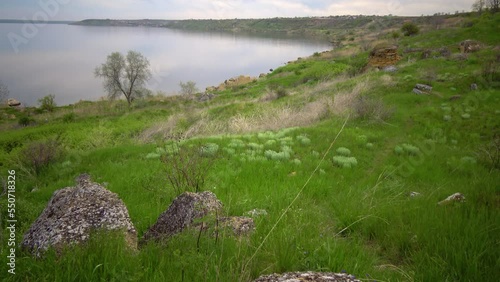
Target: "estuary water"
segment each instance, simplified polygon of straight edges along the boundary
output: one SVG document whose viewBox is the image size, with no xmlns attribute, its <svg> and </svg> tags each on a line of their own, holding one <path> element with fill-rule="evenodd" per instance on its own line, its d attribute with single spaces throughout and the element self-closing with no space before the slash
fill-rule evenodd
<svg viewBox="0 0 500 282">
<path fill-rule="evenodd" d="M 106 60 L 107 55 L 117 51 L 125 54 L 129 50 L 136 50 L 149 59 L 153 76 L 146 86 L 155 92 L 160 91 L 172 96 L 180 91 L 179 82 L 194 81 L 199 89 L 218 84 L 229 78 L 240 75 L 257 76 L 296 58 L 331 49 L 330 43 L 287 37 L 278 35 L 254 36 L 237 35 L 228 33 L 211 33 L 189 32 L 163 28 L 133 27 L 109 27 L 77 26 L 62 24 L 48 24 L 29 30 L 25 24 L 0 24 L 0 81 L 8 87 L 10 93 L 9 97 L 17 99 L 29 106 L 36 106 L 39 98 L 53 93 L 59 106 L 74 103 L 80 100 L 96 100 L 106 95 L 102 86 L 102 79 L 94 77 L 94 69 Z"/>
</svg>

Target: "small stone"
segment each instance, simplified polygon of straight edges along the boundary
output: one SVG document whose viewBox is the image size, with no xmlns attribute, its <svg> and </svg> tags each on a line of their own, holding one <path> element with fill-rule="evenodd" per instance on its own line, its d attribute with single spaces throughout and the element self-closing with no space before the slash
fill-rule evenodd
<svg viewBox="0 0 500 282">
<path fill-rule="evenodd" d="M 463 194 L 459 193 L 454 193 L 438 203 L 440 205 L 444 205 L 449 204 L 455 202 L 465 202 L 465 197 Z"/>
<path fill-rule="evenodd" d="M 420 90 L 423 91 L 428 92 L 432 91 L 432 86 L 431 86 L 424 84 L 416 84 L 415 88 Z"/>
<path fill-rule="evenodd" d="M 263 209 L 254 209 L 252 210 L 245 213 L 245 214 L 251 217 L 255 217 L 266 216 L 268 215 L 267 211 Z"/>
<path fill-rule="evenodd" d="M 422 95 L 427 94 L 422 91 L 416 88 L 413 88 L 412 92 L 415 94 L 420 95 Z"/>
<path fill-rule="evenodd" d="M 470 89 L 473 91 L 478 90 L 478 85 L 475 83 L 474 83 L 470 85 Z"/>
<path fill-rule="evenodd" d="M 382 69 L 383 71 L 388 72 L 396 72 L 398 69 L 393 65 L 389 66 L 387 66 Z"/>
<path fill-rule="evenodd" d="M 422 195 L 418 192 L 410 192 L 410 197 L 414 198 L 415 197 L 421 196 Z"/>
</svg>

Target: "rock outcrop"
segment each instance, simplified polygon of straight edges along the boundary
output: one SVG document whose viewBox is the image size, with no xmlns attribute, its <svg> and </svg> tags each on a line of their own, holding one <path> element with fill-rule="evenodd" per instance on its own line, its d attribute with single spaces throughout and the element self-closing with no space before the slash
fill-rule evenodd
<svg viewBox="0 0 500 282">
<path fill-rule="evenodd" d="M 338 273 L 316 272 L 288 272 L 290 273 L 265 275 L 258 278 L 253 282 L 296 282 L 303 281 L 326 282 L 359 282 L 362 281 L 357 279 L 352 275 L 344 273 Z"/>
<path fill-rule="evenodd" d="M 413 93 L 418 94 L 416 95 L 429 94 L 432 90 L 432 86 L 431 86 L 424 84 L 416 84 L 416 85 L 413 89 Z"/>
<path fill-rule="evenodd" d="M 463 53 L 472 53 L 481 50 L 481 43 L 477 41 L 473 40 L 466 40 L 461 42 L 460 41 L 459 48 L 462 54 Z"/>
<path fill-rule="evenodd" d="M 10 107 L 17 107 L 21 106 L 21 102 L 13 98 L 9 98 L 7 101 L 7 105 Z"/>
<path fill-rule="evenodd" d="M 216 89 L 219 91 L 220 91 L 233 87 L 247 84 L 256 80 L 257 79 L 249 76 L 240 75 L 240 76 L 232 78 L 229 79 L 220 84 Z"/>
<path fill-rule="evenodd" d="M 197 220 L 197 225 L 205 218 L 211 216 L 217 216 L 217 214 L 222 208 L 222 204 L 212 192 L 207 191 L 198 193 L 186 192 L 177 197 L 172 203 L 166 211 L 161 214 L 155 224 L 146 231 L 141 242 L 141 244 L 145 243 L 151 240 L 158 241 L 163 241 L 191 226 L 195 225 L 194 221 Z"/>
<path fill-rule="evenodd" d="M 37 257 L 53 246 L 57 251 L 64 246 L 71 244 L 80 243 L 88 240 L 92 232 L 105 230 L 109 231 L 114 230 L 124 232 L 126 242 L 130 247 L 135 249 L 137 246 L 137 232 L 131 221 L 126 207 L 116 194 L 111 192 L 102 186 L 90 180 L 90 176 L 86 174 L 82 174 L 77 179 L 77 183 L 76 187 L 70 187 L 58 190 L 54 193 L 47 206 L 42 213 L 25 234 L 21 246 Z"/>
<path fill-rule="evenodd" d="M 392 45 L 380 44 L 375 47 L 370 53 L 369 58 L 369 65 L 373 67 L 383 68 L 389 66 L 394 65 L 402 58 L 398 54 L 398 46 Z"/>
</svg>

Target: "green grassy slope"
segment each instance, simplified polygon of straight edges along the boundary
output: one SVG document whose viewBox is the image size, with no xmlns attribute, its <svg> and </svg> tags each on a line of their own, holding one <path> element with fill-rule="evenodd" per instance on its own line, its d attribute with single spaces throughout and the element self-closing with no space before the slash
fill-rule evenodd
<svg viewBox="0 0 500 282">
<path fill-rule="evenodd" d="M 18 241 L 44 208 L 55 190 L 72 185 L 75 177 L 84 171 L 122 198 L 141 237 L 178 194 L 165 177 L 165 165 L 158 157 L 171 142 L 169 138 L 183 136 L 182 148 L 196 149 L 209 143 L 217 145 L 213 166 L 206 174 L 204 189 L 214 192 L 224 204 L 227 215 L 242 215 L 253 209 L 265 209 L 268 215 L 256 219 L 256 230 L 248 238 L 238 239 L 224 233 L 217 240 L 210 234 L 203 234 L 198 244 L 198 234 L 185 233 L 177 236 L 166 245 L 150 244 L 136 252 L 128 251 L 113 234 L 96 235 L 87 245 L 73 247 L 59 257 L 52 253 L 38 261 L 18 249 L 17 276 L 3 276 L 8 281 L 250 281 L 260 275 L 276 272 L 311 270 L 340 272 L 344 270 L 366 281 L 497 281 L 500 266 L 498 245 L 500 192 L 499 155 L 500 113 L 498 27 L 500 15 L 465 18 L 466 25 L 424 32 L 420 35 L 399 39 L 401 59 L 394 73 L 365 68 L 368 52 L 358 52 L 355 46 L 311 56 L 278 68 L 265 78 L 218 93 L 215 99 L 204 103 L 178 97 L 153 97 L 136 103 L 132 109 L 125 108 L 123 101 L 84 103 L 56 109 L 54 113 L 30 113 L 36 124 L 18 129 L 8 118 L 1 119 L 0 152 L 1 177 L 6 177 L 5 170 L 16 169 L 18 177 L 16 237 Z M 36 172 L 23 154 L 30 142 L 56 138 L 62 146 L 62 155 Z M 464 56 L 458 53 L 458 43 L 466 38 L 483 42 L 481 51 Z M 6 273 L 6 223 L 2 220 L 1 272 Z M 437 204 L 456 191 L 466 196 L 466 202 L 443 205 Z M 430 95 L 414 95 L 412 90 L 416 83 L 425 83 L 434 87 Z M 1 196 L 1 218 L 6 219 L 6 198 Z M 448 47 L 451 53 L 448 57 L 437 56 L 441 47 Z M 431 49 L 435 57 L 423 59 L 420 53 Z M 27 115 L 2 108 L 9 115 Z M 470 90 L 471 83 L 478 84 L 478 90 Z M 381 37 L 391 38 L 388 29 Z M 423 51 L 404 53 L 419 48 Z"/>
</svg>

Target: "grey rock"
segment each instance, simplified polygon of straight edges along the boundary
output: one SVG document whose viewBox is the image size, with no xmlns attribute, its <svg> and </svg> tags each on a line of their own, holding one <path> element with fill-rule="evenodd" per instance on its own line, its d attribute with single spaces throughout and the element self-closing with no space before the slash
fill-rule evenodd
<svg viewBox="0 0 500 282">
<path fill-rule="evenodd" d="M 66 245 L 84 242 L 89 238 L 91 232 L 102 230 L 119 230 L 124 232 L 126 242 L 130 247 L 135 249 L 137 246 L 137 232 L 131 221 L 126 207 L 116 194 L 111 192 L 100 185 L 91 181 L 90 176 L 86 174 L 82 174 L 77 179 L 77 183 L 76 187 L 70 187 L 58 190 L 54 193 L 47 206 L 39 217 L 31 226 L 24 236 L 21 245 L 35 256 L 39 256 L 51 247 L 54 247 L 57 251 Z"/>
<path fill-rule="evenodd" d="M 9 98 L 7 101 L 7 105 L 10 107 L 16 107 L 21 106 L 21 102 L 13 98 Z"/>
<path fill-rule="evenodd" d="M 217 91 L 216 87 L 212 86 L 208 86 L 210 87 L 206 87 L 206 92 L 213 92 Z"/>
<path fill-rule="evenodd" d="M 478 85 L 475 83 L 474 83 L 470 85 L 470 89 L 473 91 L 478 90 Z"/>
<path fill-rule="evenodd" d="M 388 72 L 396 72 L 398 69 L 393 65 L 389 66 L 387 66 L 382 69 L 383 71 Z"/>
<path fill-rule="evenodd" d="M 422 195 L 418 192 L 410 192 L 409 196 L 413 198 L 420 196 Z"/>
<path fill-rule="evenodd" d="M 413 88 L 412 92 L 415 94 L 420 95 L 426 94 L 426 93 L 416 88 Z"/>
<path fill-rule="evenodd" d="M 214 94 L 210 93 L 205 93 L 201 95 L 198 99 L 199 102 L 206 102 L 212 100 L 215 96 Z"/>
<path fill-rule="evenodd" d="M 232 217 L 223 217 L 218 219 L 219 223 L 222 228 L 227 227 L 231 228 L 234 234 L 234 235 L 239 236 L 247 235 L 252 232 L 255 228 L 255 225 L 253 219 L 248 217 L 242 217 L 234 216 Z"/>
<path fill-rule="evenodd" d="M 304 281 L 327 282 L 360 282 L 361 280 L 356 279 L 355 276 L 345 273 L 318 272 L 290 272 L 282 274 L 277 274 L 265 275 L 258 278 L 253 282 L 299 282 Z"/>
<path fill-rule="evenodd" d="M 151 240 L 158 241 L 163 241 L 167 240 L 172 236 L 191 226 L 195 225 L 194 221 L 196 220 L 198 224 L 203 224 L 202 220 L 211 215 L 215 217 L 222 208 L 222 204 L 212 192 L 207 191 L 198 193 L 186 192 L 177 197 L 172 203 L 166 211 L 161 214 L 155 224 L 146 231 L 140 243 L 143 244 Z"/>
<path fill-rule="evenodd" d="M 415 88 L 420 90 L 423 91 L 428 92 L 432 91 L 432 86 L 431 86 L 424 84 L 416 84 Z"/>
</svg>

